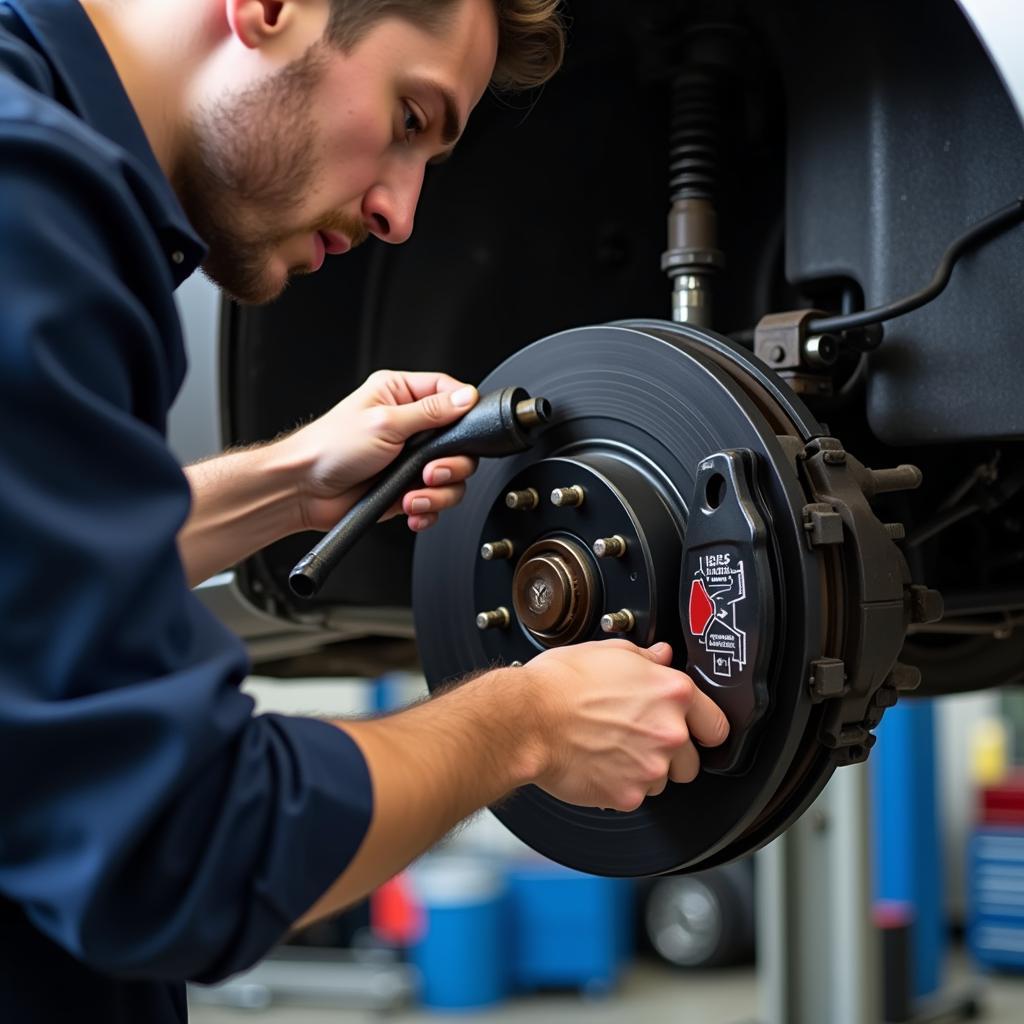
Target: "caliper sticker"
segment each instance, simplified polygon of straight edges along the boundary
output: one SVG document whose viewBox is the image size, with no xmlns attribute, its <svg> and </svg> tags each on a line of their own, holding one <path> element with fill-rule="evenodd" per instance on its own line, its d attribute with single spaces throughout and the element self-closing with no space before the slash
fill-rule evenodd
<svg viewBox="0 0 1024 1024">
<path fill-rule="evenodd" d="M 720 678 L 731 678 L 734 671 L 742 671 L 747 661 L 747 633 L 738 626 L 738 609 L 746 597 L 745 565 L 742 559 L 734 559 L 731 551 L 700 556 L 697 569 L 691 581 L 689 601 L 689 623 L 691 634 L 699 639 L 699 644 L 710 655 L 713 675 Z"/>
</svg>

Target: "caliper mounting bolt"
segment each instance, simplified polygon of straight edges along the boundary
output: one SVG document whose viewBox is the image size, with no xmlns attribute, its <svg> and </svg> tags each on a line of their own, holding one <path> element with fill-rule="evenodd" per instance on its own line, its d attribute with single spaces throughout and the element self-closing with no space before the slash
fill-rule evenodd
<svg viewBox="0 0 1024 1024">
<path fill-rule="evenodd" d="M 626 553 L 627 543 L 625 539 L 620 535 L 613 535 L 613 536 L 596 540 L 592 546 L 593 553 L 599 558 L 620 558 Z"/>
<path fill-rule="evenodd" d="M 604 614 L 600 621 L 602 631 L 609 634 L 629 632 L 634 629 L 636 622 L 634 613 L 628 609 L 621 610 Z"/>
<path fill-rule="evenodd" d="M 871 501 L 880 494 L 913 490 L 921 485 L 923 478 L 922 471 L 917 467 L 906 463 L 895 467 L 883 469 L 872 469 L 862 466 L 857 474 L 860 485 L 866 497 Z"/>
<path fill-rule="evenodd" d="M 898 692 L 908 692 L 917 689 L 921 682 L 922 676 L 920 669 L 914 666 L 896 661 L 882 685 Z"/>
<path fill-rule="evenodd" d="M 944 606 L 942 595 L 938 592 L 922 585 L 914 584 L 909 587 L 910 621 L 916 624 L 924 624 L 938 622 L 944 616 Z"/>
<path fill-rule="evenodd" d="M 508 538 L 489 542 L 483 544 L 480 551 L 481 557 L 485 560 L 499 560 L 511 558 L 514 552 L 514 546 Z"/>
<path fill-rule="evenodd" d="M 510 625 L 511 619 L 509 610 L 505 606 L 501 606 L 493 610 L 480 612 L 476 617 L 476 624 L 478 629 L 483 630 L 494 628 L 506 628 Z"/>
<path fill-rule="evenodd" d="M 550 500 L 555 507 L 578 507 L 583 504 L 585 497 L 584 489 L 578 485 L 570 485 L 572 486 L 556 488 L 551 492 Z"/>
<path fill-rule="evenodd" d="M 521 510 L 525 511 L 534 509 L 538 506 L 540 499 L 538 492 L 533 488 L 527 488 L 522 490 L 508 492 L 505 497 L 505 503 L 508 508 L 516 510 Z"/>
</svg>

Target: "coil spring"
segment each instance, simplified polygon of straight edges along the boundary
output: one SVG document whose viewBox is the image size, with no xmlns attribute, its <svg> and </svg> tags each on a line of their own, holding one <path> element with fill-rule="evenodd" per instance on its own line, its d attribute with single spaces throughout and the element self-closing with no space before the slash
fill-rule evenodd
<svg viewBox="0 0 1024 1024">
<path fill-rule="evenodd" d="M 705 70 L 694 70 L 678 76 L 673 82 L 672 91 L 670 133 L 670 199 L 699 198 L 712 199 L 718 175 L 720 118 L 720 83 Z"/>
</svg>

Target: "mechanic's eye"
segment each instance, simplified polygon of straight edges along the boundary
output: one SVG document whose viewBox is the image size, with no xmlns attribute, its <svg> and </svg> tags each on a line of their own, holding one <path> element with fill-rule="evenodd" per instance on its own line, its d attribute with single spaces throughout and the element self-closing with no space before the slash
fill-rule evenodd
<svg viewBox="0 0 1024 1024">
<path fill-rule="evenodd" d="M 405 114 L 403 124 L 406 140 L 410 142 L 412 137 L 423 132 L 424 128 L 423 121 L 417 112 L 407 103 L 403 103 Z"/>
</svg>

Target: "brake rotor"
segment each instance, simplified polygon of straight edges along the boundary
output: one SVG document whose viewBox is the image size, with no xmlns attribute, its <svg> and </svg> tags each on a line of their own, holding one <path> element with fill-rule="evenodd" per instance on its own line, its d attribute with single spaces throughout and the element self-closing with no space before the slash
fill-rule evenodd
<svg viewBox="0 0 1024 1024">
<path fill-rule="evenodd" d="M 493 811 L 523 841 L 556 861 L 596 874 L 638 875 L 695 870 L 748 853 L 783 830 L 816 796 L 837 765 L 866 758 L 881 711 L 915 681 L 913 671 L 894 664 L 909 621 L 935 611 L 932 593 L 911 586 L 902 556 L 867 504 L 872 493 L 915 483 L 911 466 L 872 474 L 844 452 L 782 381 L 746 352 L 708 331 L 659 321 L 575 329 L 541 340 L 511 357 L 480 384 L 482 391 L 515 384 L 550 400 L 555 414 L 533 450 L 505 460 L 484 460 L 462 504 L 416 542 L 413 604 L 422 662 L 431 689 L 480 667 L 526 662 L 547 648 L 619 635 L 641 645 L 669 641 L 676 661 L 726 711 L 732 730 L 724 747 L 702 752 L 702 773 L 689 785 L 673 785 L 631 813 L 575 807 L 528 785 Z"/>
</svg>

